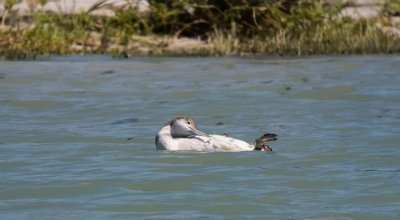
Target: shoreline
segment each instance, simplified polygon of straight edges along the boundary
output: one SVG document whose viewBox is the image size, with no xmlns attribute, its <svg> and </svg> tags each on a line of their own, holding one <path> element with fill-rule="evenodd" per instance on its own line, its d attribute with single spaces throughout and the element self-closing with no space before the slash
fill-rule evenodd
<svg viewBox="0 0 400 220">
<path fill-rule="evenodd" d="M 396 15 L 400 3 L 387 9 L 382 0 L 367 0 L 368 4 L 361 0 L 355 1 L 347 1 L 346 5 L 320 5 L 319 1 L 308 0 L 308 5 L 292 5 L 293 10 L 289 15 L 281 5 L 268 5 L 281 10 L 272 21 L 277 23 L 265 23 L 262 30 L 259 23 L 265 19 L 264 10 L 262 5 L 257 8 L 244 6 L 238 13 L 245 15 L 250 10 L 257 10 L 259 20 L 249 27 L 234 15 L 230 15 L 230 24 L 212 17 L 197 18 L 195 9 L 204 13 L 203 6 L 183 4 L 181 11 L 169 8 L 174 13 L 168 22 L 163 23 L 164 9 L 167 5 L 158 8 L 150 7 L 145 0 L 132 1 L 92 0 L 81 1 L 79 5 L 72 5 L 73 1 L 62 0 L 58 3 L 52 1 L 44 5 L 29 6 L 31 15 L 26 14 L 27 2 L 22 2 L 19 6 L 26 9 L 24 13 L 18 13 L 18 6 L 7 13 L 0 6 L 0 13 L 4 19 L 0 28 L 0 59 L 32 59 L 39 55 L 94 54 L 105 54 L 126 57 L 138 55 L 153 56 L 212 56 L 237 55 L 241 56 L 276 55 L 347 54 L 400 54 L 400 16 Z M 372 14 L 358 14 L 354 10 L 358 7 L 374 9 Z M 191 23 L 181 23 L 182 16 L 192 16 Z M 59 5 L 69 3 L 61 14 Z M 294 26 L 288 27 L 289 21 Z M 228 16 L 221 13 L 217 16 Z M 381 9 L 378 13 L 377 4 Z M 317 14 L 310 17 L 309 13 Z M 281 19 L 288 20 L 282 23 Z"/>
</svg>

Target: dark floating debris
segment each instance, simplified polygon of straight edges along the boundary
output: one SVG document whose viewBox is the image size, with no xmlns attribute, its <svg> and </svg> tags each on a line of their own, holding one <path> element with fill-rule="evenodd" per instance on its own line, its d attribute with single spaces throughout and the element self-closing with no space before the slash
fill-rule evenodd
<svg viewBox="0 0 400 220">
<path fill-rule="evenodd" d="M 126 119 L 118 120 L 111 123 L 111 125 L 117 125 L 130 123 L 134 123 L 140 120 L 136 118 L 128 118 Z"/>
<path fill-rule="evenodd" d="M 261 81 L 262 84 L 268 84 L 273 82 L 273 80 L 264 80 L 266 81 Z"/>
<path fill-rule="evenodd" d="M 223 122 L 219 122 L 215 124 L 219 126 L 221 125 L 225 125 L 224 124 Z"/>
<path fill-rule="evenodd" d="M 303 77 L 305 78 L 302 78 L 302 81 L 305 83 L 309 82 L 308 78 L 307 77 Z"/>
<path fill-rule="evenodd" d="M 108 75 L 113 74 L 116 72 L 113 70 L 107 70 L 100 73 L 102 75 Z"/>
<path fill-rule="evenodd" d="M 131 138 L 126 138 L 126 140 L 131 141 L 129 140 L 134 140 L 134 138 L 130 137 Z"/>
</svg>

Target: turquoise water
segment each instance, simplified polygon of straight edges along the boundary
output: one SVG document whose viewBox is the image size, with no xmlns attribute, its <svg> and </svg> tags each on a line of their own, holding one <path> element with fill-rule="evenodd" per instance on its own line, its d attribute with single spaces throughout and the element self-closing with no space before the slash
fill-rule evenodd
<svg viewBox="0 0 400 220">
<path fill-rule="evenodd" d="M 32 62 L 0 62 L 0 220 L 27 219 L 297 219 L 400 219 L 400 56 L 367 56 L 283 58 L 137 58 L 126 60 L 92 56 L 86 57 L 72 56 Z M 227 133 L 233 137 L 251 141 L 267 132 L 277 133 L 280 139 L 270 145 L 276 153 L 247 152 L 235 153 L 180 153 L 155 151 L 154 137 L 160 127 L 175 116 L 188 116 L 194 118 L 203 132 L 220 134 Z"/>
</svg>

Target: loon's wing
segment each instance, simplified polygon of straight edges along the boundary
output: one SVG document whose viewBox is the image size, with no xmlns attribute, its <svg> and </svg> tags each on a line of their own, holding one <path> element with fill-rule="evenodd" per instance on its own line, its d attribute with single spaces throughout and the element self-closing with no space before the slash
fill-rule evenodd
<svg viewBox="0 0 400 220">
<path fill-rule="evenodd" d="M 237 139 L 221 135 L 210 135 L 209 137 L 215 151 L 230 151 L 234 152 L 241 151 L 250 151 L 254 150 L 254 146 L 244 141 Z"/>
</svg>

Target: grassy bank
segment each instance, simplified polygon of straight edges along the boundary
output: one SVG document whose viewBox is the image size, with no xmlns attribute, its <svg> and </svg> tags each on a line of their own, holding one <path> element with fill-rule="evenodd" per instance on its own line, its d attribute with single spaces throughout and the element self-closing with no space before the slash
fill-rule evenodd
<svg viewBox="0 0 400 220">
<path fill-rule="evenodd" d="M 250 1 L 184 0 L 172 1 L 150 0 L 148 10 L 142 11 L 130 4 L 118 7 L 112 7 L 105 1 L 99 1 L 88 10 L 77 14 L 51 13 L 40 10 L 40 5 L 47 2 L 40 0 L 30 16 L 22 16 L 12 10 L 14 0 L 4 0 L 9 10 L 5 10 L 0 31 L 0 56 L 9 59 L 33 58 L 38 55 L 83 53 L 88 54 L 110 54 L 120 56 L 126 56 L 142 54 L 147 55 L 254 55 L 276 54 L 283 55 L 332 54 L 400 53 L 400 35 L 395 33 L 400 27 L 392 21 L 392 16 L 398 13 L 400 3 L 392 0 L 387 1 L 383 8 L 381 17 L 370 19 L 354 19 L 347 17 L 342 17 L 338 14 L 345 5 L 341 4 L 330 5 L 318 0 L 276 1 Z M 94 11 L 107 7 L 113 10 L 114 16 L 95 15 Z"/>
</svg>

